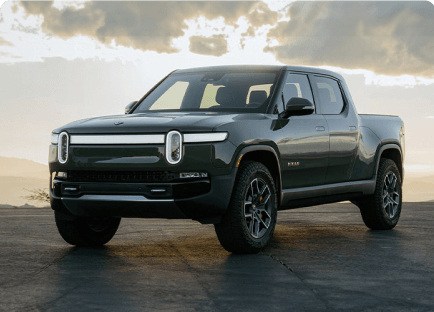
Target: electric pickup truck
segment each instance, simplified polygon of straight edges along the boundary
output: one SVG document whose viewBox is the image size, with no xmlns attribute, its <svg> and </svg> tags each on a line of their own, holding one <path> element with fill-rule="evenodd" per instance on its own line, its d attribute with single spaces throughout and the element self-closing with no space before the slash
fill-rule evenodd
<svg viewBox="0 0 434 312">
<path fill-rule="evenodd" d="M 70 123 L 53 131 L 49 148 L 50 198 L 58 231 L 66 242 L 73 245 L 95 246 L 108 243 L 117 231 L 121 218 L 193 219 L 203 224 L 213 224 L 220 243 L 227 251 L 235 253 L 254 253 L 264 248 L 273 236 L 278 211 L 349 200 L 359 207 L 364 224 L 374 230 L 388 230 L 395 227 L 401 214 L 404 149 L 404 124 L 400 117 L 358 114 L 342 75 L 322 69 L 294 66 L 216 66 L 173 71 L 142 97 L 126 106 L 125 114 L 87 119 Z"/>
</svg>

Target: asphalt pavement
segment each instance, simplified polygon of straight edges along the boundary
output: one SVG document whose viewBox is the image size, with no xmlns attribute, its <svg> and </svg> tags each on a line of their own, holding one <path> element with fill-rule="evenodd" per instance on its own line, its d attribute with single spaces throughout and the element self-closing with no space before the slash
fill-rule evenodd
<svg viewBox="0 0 434 312">
<path fill-rule="evenodd" d="M 351 204 L 333 204 L 280 212 L 274 238 L 264 251 L 255 255 L 234 255 L 227 252 L 220 246 L 212 225 L 202 225 L 193 221 L 153 219 L 123 219 L 116 235 L 106 246 L 97 248 L 78 248 L 70 246 L 62 240 L 56 229 L 52 210 L 48 208 L 0 208 L 0 311 L 287 311 L 434 311 L 434 203 L 404 203 L 401 219 L 396 228 L 390 231 L 371 231 L 364 226 L 358 208 Z"/>
</svg>

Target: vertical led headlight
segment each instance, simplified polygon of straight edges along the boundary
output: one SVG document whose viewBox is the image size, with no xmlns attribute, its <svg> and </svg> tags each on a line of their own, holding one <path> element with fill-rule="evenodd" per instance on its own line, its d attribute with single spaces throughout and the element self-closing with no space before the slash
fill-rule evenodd
<svg viewBox="0 0 434 312">
<path fill-rule="evenodd" d="M 404 123 L 401 127 L 401 129 L 399 135 L 399 140 L 401 145 L 402 153 L 402 157 L 404 161 L 405 155 L 405 130 Z"/>
<path fill-rule="evenodd" d="M 166 141 L 166 157 L 167 161 L 171 164 L 175 164 L 179 163 L 182 157 L 182 135 L 177 131 L 171 131 L 167 134 Z"/>
<path fill-rule="evenodd" d="M 63 132 L 59 134 L 58 141 L 58 159 L 61 164 L 63 164 L 67 162 L 68 158 L 69 140 L 69 137 L 67 132 Z"/>
</svg>

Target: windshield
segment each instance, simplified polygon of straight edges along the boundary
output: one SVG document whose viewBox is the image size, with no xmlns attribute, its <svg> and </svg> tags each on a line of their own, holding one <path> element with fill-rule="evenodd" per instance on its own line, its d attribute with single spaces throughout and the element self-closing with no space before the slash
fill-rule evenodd
<svg viewBox="0 0 434 312">
<path fill-rule="evenodd" d="M 166 79 L 142 101 L 133 113 L 141 113 L 153 111 L 175 111 L 179 112 L 188 111 L 213 111 L 246 112 L 252 113 L 256 112 L 265 113 L 277 76 L 277 72 L 217 72 L 213 72 L 184 74 L 173 74 Z"/>
</svg>

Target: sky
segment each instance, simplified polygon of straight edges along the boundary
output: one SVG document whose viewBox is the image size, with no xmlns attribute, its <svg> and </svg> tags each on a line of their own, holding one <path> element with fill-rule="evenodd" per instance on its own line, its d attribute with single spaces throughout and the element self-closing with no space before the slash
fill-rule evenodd
<svg viewBox="0 0 434 312">
<path fill-rule="evenodd" d="M 434 173 L 434 50 L 434 5 L 427 1 L 333 2 L 299 1 L 178 1 L 170 2 L 128 1 L 33 1 L 25 2 L 9 0 L 0 5 L 0 156 L 23 158 L 46 164 L 51 131 L 71 121 L 103 115 L 122 114 L 127 104 L 138 99 L 159 80 L 175 69 L 215 65 L 248 64 L 279 64 L 315 66 L 339 72 L 346 80 L 359 113 L 398 115 L 404 120 L 406 131 L 406 172 Z"/>
</svg>

